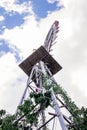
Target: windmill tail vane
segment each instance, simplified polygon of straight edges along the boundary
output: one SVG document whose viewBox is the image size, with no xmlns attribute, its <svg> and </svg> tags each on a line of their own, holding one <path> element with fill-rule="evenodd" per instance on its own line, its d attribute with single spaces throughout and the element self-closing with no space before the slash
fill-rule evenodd
<svg viewBox="0 0 87 130">
<path fill-rule="evenodd" d="M 45 39 L 44 46 L 48 52 L 49 51 L 50 51 L 51 48 L 54 44 L 55 39 L 57 38 L 57 34 L 59 31 L 59 21 L 55 21 L 52 25 Z"/>
</svg>

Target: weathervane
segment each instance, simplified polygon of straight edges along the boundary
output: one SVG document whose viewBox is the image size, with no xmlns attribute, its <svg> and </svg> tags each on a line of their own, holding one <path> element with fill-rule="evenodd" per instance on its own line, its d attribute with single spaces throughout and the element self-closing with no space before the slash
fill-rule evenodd
<svg viewBox="0 0 87 130">
<path fill-rule="evenodd" d="M 19 106 L 23 104 L 28 88 L 32 89 L 30 90 L 37 94 L 40 93 L 44 95 L 44 92 L 46 92 L 50 91 L 51 95 L 51 99 L 53 106 L 52 104 L 54 111 L 55 109 L 55 113 L 49 112 L 50 115 L 53 115 L 53 117 L 46 122 L 45 115 L 45 110 L 42 110 L 42 125 L 35 129 L 40 130 L 42 128 L 44 129 L 42 130 L 47 130 L 46 124 L 56 117 L 58 117 L 59 122 L 62 130 L 68 130 L 66 123 L 66 122 L 70 123 L 69 122 L 63 115 L 60 109 L 59 103 L 60 105 L 60 102 L 63 106 L 63 104 L 61 100 L 57 100 L 56 96 L 52 87 L 45 89 L 47 88 L 44 88 L 43 78 L 45 77 L 46 83 L 49 87 L 51 83 L 53 85 L 57 85 L 57 83 L 53 77 L 54 73 L 55 74 L 63 68 L 59 65 L 59 63 L 48 53 L 51 51 L 51 47 L 55 44 L 55 39 L 57 38 L 57 34 L 59 30 L 59 22 L 57 21 L 55 21 L 52 25 L 47 35 L 43 46 L 40 47 L 32 54 L 19 65 L 22 70 L 28 75 L 27 85 L 20 101 Z M 33 82 L 33 86 L 32 84 Z"/>
</svg>

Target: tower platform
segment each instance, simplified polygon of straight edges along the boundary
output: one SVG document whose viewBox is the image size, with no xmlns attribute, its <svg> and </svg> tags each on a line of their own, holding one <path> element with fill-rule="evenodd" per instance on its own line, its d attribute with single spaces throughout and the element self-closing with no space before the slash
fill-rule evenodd
<svg viewBox="0 0 87 130">
<path fill-rule="evenodd" d="M 34 65 L 41 61 L 43 61 L 47 66 L 50 70 L 53 76 L 55 74 L 63 68 L 58 64 L 60 63 L 56 63 L 58 62 L 46 51 L 46 49 L 42 46 L 40 47 L 28 57 L 20 64 L 19 65 L 22 70 L 29 76 L 30 76 L 31 71 Z"/>
</svg>

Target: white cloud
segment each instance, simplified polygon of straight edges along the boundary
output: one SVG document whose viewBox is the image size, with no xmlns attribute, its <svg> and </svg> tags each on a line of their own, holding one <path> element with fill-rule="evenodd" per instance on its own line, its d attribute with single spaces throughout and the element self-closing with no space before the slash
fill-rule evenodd
<svg viewBox="0 0 87 130">
<path fill-rule="evenodd" d="M 71 1 L 65 0 L 67 1 L 61 2 L 63 3 L 65 7 L 61 10 L 59 12 L 55 12 L 48 15 L 48 22 L 44 20 L 44 22 L 43 27 L 47 22 L 47 28 L 48 30 L 49 23 L 54 22 L 52 21 L 56 19 L 59 20 L 60 26 L 60 27 L 57 40 L 58 41 L 56 45 L 53 47 L 54 51 L 52 53 L 55 59 L 62 65 L 63 69 L 56 75 L 57 77 L 56 79 L 58 80 L 59 84 L 61 84 L 68 93 L 77 104 L 78 105 L 81 107 L 83 105 L 85 105 L 86 107 L 87 102 L 86 104 L 87 94 L 86 96 L 85 91 L 87 84 L 85 78 L 83 78 L 83 77 L 87 77 L 87 59 L 87 52 L 86 54 L 87 46 L 87 41 L 86 37 L 87 31 L 87 22 L 86 24 L 87 18 L 87 13 L 86 6 L 87 2 L 85 0 L 77 1 Z M 78 68 L 78 72 L 79 72 L 83 70 L 83 75 L 80 75 L 80 79 L 77 75 L 77 78 L 78 81 L 74 83 L 74 76 L 71 76 L 77 74 L 78 76 L 77 70 Z M 82 92 L 80 82 L 84 84 L 82 88 L 83 90 Z M 81 79 L 81 77 L 82 78 L 82 82 Z"/>
<path fill-rule="evenodd" d="M 48 3 L 52 4 L 56 2 L 57 2 L 57 5 L 55 6 L 60 7 L 58 6 L 62 7 L 64 5 L 62 1 L 63 0 L 47 0 Z M 49 11 L 48 13 L 50 13 Z"/>
<path fill-rule="evenodd" d="M 74 1 L 68 0 L 62 1 L 63 5 L 66 7 L 59 11 L 52 12 L 45 18 L 37 22 L 34 15 L 29 16 L 25 18 L 25 23 L 19 27 L 15 27 L 12 29 L 5 29 L 4 33 L 0 36 L 0 38 L 2 38 L 6 40 L 12 45 L 16 45 L 21 51 L 20 55 L 24 58 L 26 58 L 31 52 L 32 54 L 32 50 L 37 48 L 44 43 L 44 40 L 47 33 L 51 25 L 54 21 L 55 20 L 59 20 L 60 26 L 60 32 L 58 33 L 57 44 L 52 48 L 54 49 L 52 53 L 55 59 L 62 65 L 63 69 L 56 75 L 56 80 L 57 78 L 59 85 L 60 83 L 76 103 L 80 106 L 85 105 L 87 97 L 85 93 L 86 88 L 85 88 L 87 85 L 86 81 L 87 73 L 87 67 L 86 69 L 87 63 L 87 43 L 86 35 L 87 33 L 87 22 L 86 24 L 87 18 L 87 11 L 86 7 L 87 3 L 85 0 L 76 0 L 78 1 L 72 0 Z M 0 69 L 0 73 L 2 80 L 1 82 L 3 87 L 2 86 L 2 90 L 0 93 L 3 93 L 2 98 L 4 94 L 4 91 L 13 93 L 12 87 L 10 90 L 10 87 L 15 86 L 15 89 L 13 88 L 16 94 L 16 88 L 20 83 L 23 87 L 22 83 L 16 82 L 18 77 L 24 76 L 21 70 L 17 68 L 16 63 L 17 65 L 14 55 L 8 53 L 8 55 L 1 57 L 0 61 L 0 65 L 2 69 Z M 84 84 L 82 90 L 81 86 L 82 82 Z M 7 102 L 5 98 L 4 103 Z M 13 100 L 15 100 L 15 97 L 13 97 Z M 11 76 L 8 76 L 8 72 L 9 74 Z M 13 102 L 10 99 L 11 103 Z M 10 60 L 11 58 L 12 62 Z"/>
<path fill-rule="evenodd" d="M 5 29 L 5 30 L 4 34 L 0 36 L 0 38 L 2 38 L 9 42 L 10 44 L 15 45 L 20 49 L 23 54 L 21 54 L 24 58 L 26 55 L 27 53 L 27 55 L 31 53 L 33 49 L 37 48 L 39 46 L 36 44 L 44 44 L 42 43 L 41 42 L 42 38 L 41 33 L 40 27 L 39 27 L 37 22 L 35 20 L 34 16 L 29 16 L 29 18 L 26 18 L 26 21 L 22 26 L 18 27 L 13 28 L 15 29 L 12 29 L 8 30 L 10 29 Z"/>
<path fill-rule="evenodd" d="M 56 59 L 59 60 L 63 67 L 62 74 L 60 71 L 59 76 L 62 80 L 61 81 L 66 90 L 70 93 L 71 97 L 72 95 L 76 101 L 80 106 L 84 104 L 85 106 L 87 103 L 86 104 L 87 94 L 86 96 L 85 91 L 87 84 L 85 78 L 86 76 L 87 78 L 87 68 L 86 70 L 87 62 L 87 52 L 86 54 L 87 46 L 87 41 L 86 37 L 87 31 L 87 22 L 86 24 L 87 17 L 87 13 L 86 6 L 87 2 L 85 0 L 77 1 L 71 1 L 65 0 L 67 1 L 64 1 L 65 8 L 64 9 L 60 11 L 60 15 L 58 14 L 59 15 L 60 25 L 60 29 L 58 41 L 59 44 L 57 50 L 55 45 L 55 47 L 54 47 L 57 54 Z M 84 84 L 82 88 L 83 90 L 82 92 L 81 88 L 81 84 L 83 83 Z M 77 76 L 80 75 L 80 77 Z M 82 76 L 81 74 L 82 72 Z M 77 83 L 76 81 L 77 79 Z M 64 77 L 61 77 L 62 76 Z M 82 102 L 79 102 L 80 101 Z"/>
<path fill-rule="evenodd" d="M 47 3 L 52 3 L 52 4 L 57 1 L 60 1 L 58 0 L 46 0 L 49 2 Z"/>
<path fill-rule="evenodd" d="M 18 5 L 17 0 L 10 0 L 12 1 L 6 0 L 1 0 L 0 3 L 0 7 L 4 8 L 8 13 L 14 11 L 12 12 L 17 12 L 21 14 L 25 12 L 26 14 L 26 12 L 32 14 L 33 13 L 32 9 L 31 2 L 25 2 L 21 4 L 19 4 Z"/>
<path fill-rule="evenodd" d="M 16 107 L 17 106 L 21 96 L 23 92 L 23 88 L 25 87 L 25 82 L 23 81 L 26 81 L 26 76 L 24 77 L 23 75 L 21 78 L 22 72 L 20 68 L 19 69 L 17 62 L 16 64 L 16 60 L 13 54 L 11 53 L 6 53 L 8 54 L 4 54 L 0 59 L 0 96 L 3 98 L 0 98 L 0 109 L 8 109 L 6 110 L 13 113 L 15 111 Z"/>
<path fill-rule="evenodd" d="M 85 94 L 83 95 L 86 96 L 87 96 L 87 91 L 86 93 L 87 88 L 86 87 L 87 81 L 86 77 L 87 73 L 85 70 L 86 70 L 86 66 L 83 67 L 83 65 L 81 68 L 76 70 L 77 71 L 72 72 L 73 85 L 74 83 L 75 85 L 78 84 L 79 86 L 80 91 Z"/>
<path fill-rule="evenodd" d="M 4 16 L 0 15 L 0 22 L 4 20 L 5 19 Z"/>
<path fill-rule="evenodd" d="M 2 44 L 2 42 L 0 42 L 0 47 Z"/>
</svg>

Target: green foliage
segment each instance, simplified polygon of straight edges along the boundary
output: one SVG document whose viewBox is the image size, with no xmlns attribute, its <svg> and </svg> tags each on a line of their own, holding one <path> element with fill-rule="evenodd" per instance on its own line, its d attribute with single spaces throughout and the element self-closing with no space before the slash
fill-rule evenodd
<svg viewBox="0 0 87 130">
<path fill-rule="evenodd" d="M 33 93 L 33 97 L 35 101 L 36 104 L 42 103 L 43 104 L 45 100 L 45 99 L 42 93 L 38 93 L 37 95 L 37 93 Z"/>
<path fill-rule="evenodd" d="M 59 85 L 58 85 L 53 81 L 52 80 L 49 76 L 43 75 L 43 83 L 44 87 L 47 91 L 51 89 L 49 88 L 53 88 L 54 91 L 57 96 L 57 94 L 60 95 L 64 102 L 64 103 L 71 114 L 72 114 L 72 118 L 71 118 L 73 123 L 76 124 L 76 128 L 79 130 L 87 130 L 87 109 L 84 108 L 84 107 L 80 110 L 71 99 L 67 94 L 67 92 Z M 74 128 L 70 127 L 69 130 L 74 130 Z"/>
<path fill-rule="evenodd" d="M 22 130 L 23 130 L 25 126 L 24 127 L 22 119 L 24 119 L 24 123 L 26 124 L 30 124 L 36 126 L 37 126 L 38 122 L 38 111 L 44 110 L 46 108 L 50 105 L 51 105 L 51 92 L 50 90 L 52 87 L 56 95 L 60 95 L 64 102 L 67 108 L 70 112 L 72 116 L 71 115 L 71 120 L 75 125 L 75 129 L 71 127 L 68 128 L 68 130 L 87 130 L 87 108 L 81 107 L 83 108 L 79 109 L 67 94 L 67 93 L 61 86 L 56 84 L 49 76 L 44 76 L 44 74 L 42 79 L 43 83 L 43 87 L 47 90 L 42 94 L 43 93 L 33 93 L 35 92 L 30 93 L 30 95 L 29 99 L 25 100 L 23 105 L 19 106 L 18 108 L 19 110 L 17 114 L 13 115 L 6 115 L 6 111 L 5 110 L 1 110 L 0 113 L 0 130 L 19 130 L 20 123 L 22 126 L 21 125 Z M 37 110 L 37 106 L 38 104 L 39 108 Z M 45 128 L 46 127 L 42 128 L 45 129 Z"/>
<path fill-rule="evenodd" d="M 1 130 L 18 130 L 17 124 L 13 124 L 14 119 L 15 121 L 15 116 L 13 115 L 5 115 L 7 116 L 3 118 L 2 121 L 1 126 Z"/>
<path fill-rule="evenodd" d="M 32 101 L 31 99 L 26 99 L 28 100 L 25 100 L 24 104 L 20 106 L 19 105 L 19 109 L 23 116 L 24 114 L 26 118 L 26 123 L 28 123 L 32 124 L 32 123 L 36 125 L 36 124 L 38 120 L 37 116 L 36 115 L 33 111 L 33 110 L 35 106 Z"/>
<path fill-rule="evenodd" d="M 47 108 L 50 104 L 51 95 L 50 91 L 46 91 L 44 94 L 40 93 L 31 93 L 30 96 L 32 99 L 33 97 L 36 104 L 41 104 L 39 105 L 44 107 L 42 108 Z"/>
<path fill-rule="evenodd" d="M 31 124 L 34 124 L 36 126 L 38 122 L 38 118 L 36 114 L 37 113 L 32 113 L 27 115 L 26 114 L 26 118 L 27 120 L 25 121 Z"/>
<path fill-rule="evenodd" d="M 2 109 L 1 111 L 0 109 L 0 117 L 4 116 L 6 113 L 6 111 Z"/>
<path fill-rule="evenodd" d="M 19 110 L 25 114 L 29 113 L 30 112 L 31 112 L 34 107 L 33 102 L 32 101 L 28 99 L 29 100 L 25 100 L 24 104 L 20 106 L 19 105 Z"/>
</svg>

